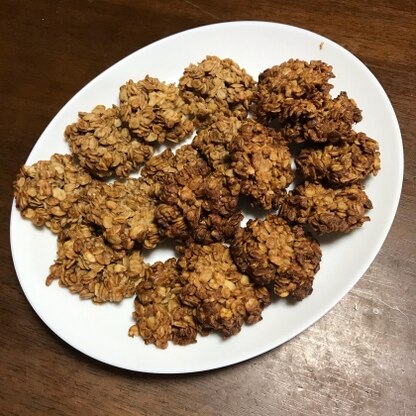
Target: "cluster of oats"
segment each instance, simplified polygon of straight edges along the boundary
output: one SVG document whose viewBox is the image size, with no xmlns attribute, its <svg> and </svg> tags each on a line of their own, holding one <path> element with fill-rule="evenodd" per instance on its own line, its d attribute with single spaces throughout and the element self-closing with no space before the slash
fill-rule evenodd
<svg viewBox="0 0 416 416">
<path fill-rule="evenodd" d="M 366 215 L 366 211 L 372 208 L 372 204 L 364 190 L 364 185 L 360 184 L 355 184 L 341 188 L 332 188 L 326 187 L 319 183 L 312 183 L 306 182 L 294 189 L 281 206 L 280 215 L 289 221 L 300 224 L 309 224 L 318 234 L 336 232 L 348 232 L 356 228 L 361 227 L 363 223 L 371 219 Z"/>
<path fill-rule="evenodd" d="M 79 159 L 79 164 L 94 175 L 100 177 L 116 176 L 121 177 L 127 177 L 132 172 L 136 171 L 139 166 L 153 154 L 153 148 L 149 145 L 137 140 L 132 139 L 129 129 L 122 125 L 120 108 L 116 106 L 108 108 L 102 105 L 98 105 L 93 109 L 91 113 L 83 112 L 79 112 L 79 120 L 66 128 L 64 134 L 70 146 L 72 153 Z"/>
<path fill-rule="evenodd" d="M 275 293 L 281 297 L 293 296 L 296 300 L 301 300 L 311 293 L 314 276 L 319 269 L 321 254 L 319 243 L 299 225 L 292 225 L 277 215 L 270 214 L 264 219 L 249 220 L 246 227 L 237 233 L 231 246 L 231 255 L 241 271 L 250 275 L 253 281 L 260 285 L 272 285 Z"/>
<path fill-rule="evenodd" d="M 238 134 L 230 144 L 231 163 L 231 167 L 241 187 L 240 193 L 249 197 L 254 204 L 259 206 L 266 210 L 277 209 L 286 194 L 286 189 L 295 177 L 291 167 L 292 158 L 288 146 L 277 137 L 273 130 L 267 128 L 256 122 L 244 122 Z"/>
<path fill-rule="evenodd" d="M 191 145 L 184 145 L 174 154 L 168 149 L 145 165 L 142 174 L 145 179 L 150 180 L 158 185 L 158 205 L 156 211 L 156 221 L 163 236 L 184 242 L 190 240 L 206 244 L 216 241 L 223 241 L 232 236 L 238 227 L 242 218 L 241 211 L 238 207 L 238 195 L 227 187 L 227 178 L 222 174 L 211 169 L 207 163 Z"/>
<path fill-rule="evenodd" d="M 147 270 L 146 277 L 138 284 L 133 317 L 136 322 L 129 330 L 129 336 L 141 336 L 146 344 L 152 343 L 161 348 L 167 348 L 169 340 L 178 345 L 187 345 L 196 342 L 197 333 L 204 336 L 215 330 L 227 338 L 240 332 L 243 324 L 253 324 L 262 319 L 261 314 L 264 308 L 270 304 L 270 294 L 267 288 L 253 283 L 248 276 L 240 272 L 231 257 L 229 248 L 221 243 L 204 244 L 189 243 L 178 260 L 173 258 L 163 262 L 157 262 Z"/>
<path fill-rule="evenodd" d="M 161 348 L 166 348 L 169 340 L 178 345 L 186 345 L 196 342 L 197 330 L 197 324 L 194 317 L 192 308 L 182 303 L 180 299 L 183 287 L 177 265 L 177 260 L 172 258 L 164 262 L 157 262 L 147 269 L 146 278 L 141 281 L 137 287 L 137 295 L 135 299 L 135 311 L 133 315 L 136 324 L 131 327 L 129 331 L 129 336 L 141 336 L 146 344 L 152 343 Z"/>
<path fill-rule="evenodd" d="M 108 302 L 120 302 L 123 298 L 134 296 L 136 283 L 142 278 L 146 267 L 139 248 L 122 244 L 116 239 L 130 231 L 129 237 L 140 235 L 136 229 L 145 221 L 143 217 L 137 218 L 136 206 L 149 215 L 150 209 L 144 206 L 145 201 L 150 204 L 148 194 L 143 187 L 135 186 L 134 179 L 128 181 L 129 185 L 116 182 L 109 184 L 93 179 L 81 166 L 76 165 L 71 155 L 62 155 L 54 154 L 50 160 L 37 162 L 31 166 L 24 166 L 18 175 L 14 185 L 16 204 L 23 217 L 29 219 L 36 226 L 45 226 L 57 234 L 58 242 L 57 257 L 47 278 L 48 286 L 54 279 L 74 293 L 78 293 L 82 299 L 91 299 L 97 303 Z M 149 219 L 144 226 L 148 240 L 153 242 L 155 234 L 159 238 L 156 226 Z M 137 221 L 126 221 L 126 211 Z M 141 246 L 146 246 L 144 238 Z M 135 191 L 129 193 L 129 187 Z"/>
<path fill-rule="evenodd" d="M 187 66 L 176 85 L 148 76 L 138 82 L 130 80 L 119 88 L 119 104 L 111 107 L 98 105 L 90 112 L 80 112 L 77 121 L 69 125 L 63 132 L 72 154 L 53 156 L 48 160 L 22 167 L 14 184 L 15 202 L 23 217 L 40 227 L 45 226 L 57 235 L 58 244 L 57 255 L 46 279 L 48 285 L 56 280 L 70 291 L 96 303 L 121 301 L 134 296 L 133 324 L 127 334 L 141 337 L 145 343 L 164 349 L 171 343 L 181 345 L 196 343 L 197 336 L 217 332 L 226 338 L 239 333 L 244 324 L 253 324 L 261 320 L 262 311 L 277 297 L 299 301 L 311 294 L 322 255 L 318 239 L 311 233 L 349 232 L 370 219 L 366 214 L 373 205 L 364 190 L 363 180 L 380 170 L 380 154 L 377 141 L 353 130 L 354 124 L 361 120 L 361 110 L 344 91 L 334 98 L 330 95 L 332 67 L 324 62 L 293 59 L 260 72 L 258 82 L 233 60 L 208 55 L 203 61 Z M 148 265 L 143 258 L 143 249 L 157 249 L 158 243 L 169 239 L 174 242 L 178 257 Z M 242 228 L 242 196 L 265 212 L 266 218 L 251 220 Z M 159 149 L 168 142 L 176 144 L 192 137 L 192 143 Z M 291 191 L 286 191 L 296 176 L 298 185 Z"/>
<path fill-rule="evenodd" d="M 321 61 L 312 61 L 308 62 L 292 59 L 260 73 L 255 103 L 255 113 L 259 119 L 268 122 L 274 121 L 278 123 L 287 138 L 295 142 L 311 141 L 316 142 L 337 141 L 350 131 L 352 124 L 361 121 L 361 112 L 354 100 L 348 98 L 345 92 L 340 93 L 336 98 L 331 98 L 330 91 L 333 86 L 327 81 L 334 77 L 331 66 Z"/>
<path fill-rule="evenodd" d="M 291 117 L 284 123 L 283 132 L 286 137 L 292 141 L 297 142 L 327 143 L 328 142 L 343 142 L 349 137 L 353 124 L 361 121 L 361 110 L 358 109 L 354 100 L 350 99 L 345 92 L 341 92 L 335 99 L 328 97 L 313 109 L 307 116 L 295 117 Z"/>
<path fill-rule="evenodd" d="M 92 227 L 82 224 L 72 224 L 61 232 L 58 237 L 58 245 L 57 258 L 51 268 L 46 283 L 51 284 L 53 280 L 57 279 L 60 285 L 67 288 L 74 293 L 78 293 L 81 299 L 91 299 L 97 303 L 108 302 L 120 302 L 126 297 L 132 297 L 135 293 L 137 284 L 144 278 L 146 266 L 141 255 L 138 251 L 127 252 L 123 250 L 114 250 L 101 235 L 97 234 Z"/>
<path fill-rule="evenodd" d="M 270 294 L 265 286 L 257 286 L 250 280 L 248 276 L 241 273 L 232 259 L 229 248 L 219 242 L 208 245 L 202 245 L 190 243 L 179 260 L 178 264 L 182 281 L 184 286 L 181 295 L 182 302 L 187 305 L 196 308 L 195 319 L 204 331 L 216 330 L 227 337 L 238 333 L 245 322 L 251 324 L 258 322 L 261 318 L 262 309 L 270 303 Z"/>
<path fill-rule="evenodd" d="M 142 179 L 129 178 L 126 182 L 117 181 L 110 183 L 97 182 L 87 190 L 87 195 L 81 209 L 86 221 L 99 227 L 106 241 L 116 249 L 133 249 L 136 244 L 147 249 L 155 248 L 160 240 L 159 230 L 155 222 L 156 202 L 152 195 L 154 187 Z"/>
<path fill-rule="evenodd" d="M 198 125 L 210 125 L 212 116 L 222 113 L 227 116 L 234 116 L 243 119 L 247 117 L 249 108 L 254 95 L 255 83 L 254 79 L 232 59 L 221 59 L 216 56 L 207 56 L 203 61 L 197 64 L 190 64 L 185 70 L 179 81 L 179 87 L 183 98 L 189 106 L 189 110 Z"/>
<path fill-rule="evenodd" d="M 260 73 L 257 88 L 255 102 L 255 112 L 257 117 L 266 122 L 276 119 L 281 125 L 286 124 L 288 120 L 306 118 L 316 112 L 317 108 L 321 107 L 324 100 L 328 97 L 329 93 L 333 86 L 328 81 L 334 77 L 331 66 L 321 61 L 312 61 L 308 62 L 297 59 L 291 59 L 287 61 L 267 69 Z"/>
<path fill-rule="evenodd" d="M 334 77 L 331 66 L 321 61 L 312 61 L 308 62 L 293 59 L 261 72 L 259 78 L 254 107 L 256 117 L 263 122 L 277 125 L 280 132 L 289 142 L 302 144 L 301 148 L 295 159 L 298 175 L 309 182 L 299 185 L 284 199 L 280 209 L 280 215 L 293 223 L 308 224 L 318 233 L 339 232 L 347 232 L 360 226 L 369 219 L 365 212 L 373 206 L 364 190 L 363 181 L 371 174 L 376 175 L 380 168 L 380 155 L 378 143 L 363 133 L 357 133 L 354 129 L 354 124 L 362 120 L 361 111 L 354 100 L 344 92 L 333 98 L 330 93 L 333 86 L 328 81 Z"/>
<path fill-rule="evenodd" d="M 198 151 L 211 167 L 228 177 L 233 177 L 233 171 L 231 167 L 231 159 L 229 149 L 229 147 L 234 137 L 238 135 L 239 130 L 241 126 L 242 121 L 236 117 L 228 117 L 224 115 L 220 115 L 219 117 L 216 117 L 208 127 L 200 129 L 197 133 L 192 142 L 192 146 Z"/>
<path fill-rule="evenodd" d="M 54 154 L 49 160 L 42 160 L 30 166 L 23 166 L 18 174 L 14 183 L 14 194 L 17 207 L 24 218 L 28 219 L 36 226 L 45 226 L 53 232 L 58 233 L 69 224 L 77 222 L 79 215 L 78 203 L 83 197 L 87 188 L 93 181 L 90 175 L 81 167 L 75 164 L 71 156 L 67 155 Z"/>
<path fill-rule="evenodd" d="M 193 123 L 188 116 L 188 111 L 184 101 L 180 95 L 178 87 L 174 84 L 167 84 L 155 78 L 147 76 L 143 80 L 136 82 L 131 80 L 121 87 L 119 92 L 121 117 L 122 121 L 126 123 L 134 136 L 149 143 L 163 143 L 167 141 L 176 143 L 186 138 L 193 130 Z"/>
<path fill-rule="evenodd" d="M 352 132 L 346 141 L 338 145 L 328 144 L 321 147 L 306 147 L 301 150 L 296 158 L 296 164 L 299 171 L 305 178 L 311 181 L 320 181 L 324 182 L 330 186 L 344 186 L 359 182 L 363 180 L 371 174 L 376 175 L 380 168 L 380 156 L 379 147 L 377 141 L 368 137 L 365 133 L 361 133 Z"/>
</svg>

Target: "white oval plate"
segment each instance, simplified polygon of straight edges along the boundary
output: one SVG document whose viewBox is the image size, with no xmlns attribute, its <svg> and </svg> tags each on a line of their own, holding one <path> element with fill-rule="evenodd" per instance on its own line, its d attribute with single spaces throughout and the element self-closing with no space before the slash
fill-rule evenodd
<svg viewBox="0 0 416 416">
<path fill-rule="evenodd" d="M 378 176 L 367 180 L 367 192 L 374 204 L 370 222 L 343 238 L 322 243 L 323 255 L 321 268 L 316 277 L 313 294 L 296 305 L 290 305 L 284 300 L 277 301 L 263 312 L 263 321 L 253 326 L 245 326 L 239 334 L 226 340 L 214 335 L 198 339 L 198 343 L 184 347 L 171 345 L 164 351 L 151 345 L 145 346 L 141 339 L 127 337 L 127 331 L 132 323 L 133 299 L 124 300 L 119 306 L 112 304 L 97 306 L 88 301 L 82 301 L 55 283 L 46 288 L 45 279 L 56 254 L 56 238 L 47 230 L 39 230 L 23 219 L 13 205 L 11 217 L 11 248 L 17 274 L 24 292 L 35 311 L 51 330 L 73 347 L 91 357 L 114 366 L 137 371 L 156 373 L 187 373 L 218 368 L 246 360 L 277 347 L 303 331 L 326 313 L 347 293 L 366 271 L 380 249 L 393 221 L 400 195 L 403 173 L 403 151 L 399 126 L 389 99 L 377 80 L 363 64 L 348 51 L 326 38 L 302 29 L 280 24 L 261 22 L 232 22 L 206 26 L 183 32 L 158 41 L 128 56 L 95 78 L 68 102 L 48 125 L 31 152 L 26 164 L 49 158 L 55 152 L 68 154 L 69 150 L 63 138 L 63 132 L 66 125 L 75 121 L 79 111 L 89 111 L 97 104 L 110 105 L 117 102 L 119 86 L 131 79 L 138 81 L 148 74 L 168 82 L 176 82 L 188 64 L 199 62 L 207 55 L 232 58 L 255 78 L 262 70 L 291 58 L 320 59 L 332 65 L 335 74 L 333 95 L 345 89 L 363 111 L 363 121 L 355 128 L 379 140 L 382 157 L 382 169 Z M 169 251 L 158 249 L 153 252 L 151 260 L 164 259 L 170 255 Z"/>
</svg>

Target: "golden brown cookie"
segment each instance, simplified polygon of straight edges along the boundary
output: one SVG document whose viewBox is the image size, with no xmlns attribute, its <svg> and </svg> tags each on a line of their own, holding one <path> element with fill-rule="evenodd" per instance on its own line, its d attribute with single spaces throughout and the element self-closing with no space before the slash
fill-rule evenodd
<svg viewBox="0 0 416 416">
<path fill-rule="evenodd" d="M 274 215 L 269 215 L 264 219 L 249 220 L 245 228 L 240 228 L 231 244 L 230 249 L 232 256 L 240 271 L 249 275 L 253 282 L 265 285 L 272 285 L 276 294 L 281 297 L 290 296 L 300 301 L 311 293 L 314 277 L 319 268 L 321 257 L 321 251 L 318 242 L 298 225 L 291 225 L 281 217 Z"/>
</svg>

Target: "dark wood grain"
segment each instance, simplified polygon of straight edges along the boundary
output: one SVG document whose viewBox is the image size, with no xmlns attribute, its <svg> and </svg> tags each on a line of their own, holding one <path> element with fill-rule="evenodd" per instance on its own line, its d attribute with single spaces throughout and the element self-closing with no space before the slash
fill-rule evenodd
<svg viewBox="0 0 416 416">
<path fill-rule="evenodd" d="M 416 228 L 414 216 L 416 208 L 416 4 L 414 0 L 334 1 L 255 1 L 150 0 L 134 1 L 122 0 L 24 1 L 3 0 L 0 5 L 0 98 L 1 142 L 0 249 L 2 265 L 0 284 L 0 415 L 188 415 L 416 415 Z M 344 46 L 360 58 L 378 78 L 391 100 L 398 118 L 403 136 L 405 167 L 402 197 L 392 229 L 375 261 L 352 291 L 327 315 L 306 331 L 281 347 L 254 359 L 228 368 L 193 375 L 161 376 L 127 372 L 95 361 L 68 346 L 47 328 L 31 308 L 20 287 L 13 266 L 9 243 L 9 222 L 12 199 L 12 181 L 44 128 L 65 102 L 91 79 L 124 56 L 158 39 L 185 29 L 216 22 L 232 20 L 265 20 L 290 24 L 317 32 Z"/>
</svg>

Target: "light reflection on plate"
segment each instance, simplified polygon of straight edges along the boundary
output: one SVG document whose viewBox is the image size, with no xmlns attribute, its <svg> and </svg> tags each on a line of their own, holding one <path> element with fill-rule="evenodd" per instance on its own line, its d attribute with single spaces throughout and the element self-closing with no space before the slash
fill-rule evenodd
<svg viewBox="0 0 416 416">
<path fill-rule="evenodd" d="M 201 27 L 174 35 L 152 44 L 128 56 L 95 78 L 68 102 L 46 128 L 31 152 L 26 164 L 31 164 L 41 159 L 49 159 L 52 153 L 68 153 L 69 149 L 63 138 L 64 127 L 75 120 L 79 111 L 89 111 L 97 104 L 110 105 L 117 102 L 118 87 L 130 79 L 139 80 L 148 74 L 168 82 L 176 82 L 188 64 L 199 62 L 208 54 L 234 60 L 255 78 L 262 70 L 291 58 L 308 60 L 320 59 L 332 65 L 335 74 L 333 96 L 345 89 L 363 111 L 363 120 L 355 128 L 378 140 L 380 144 L 382 169 L 377 177 L 366 180 L 366 190 L 375 207 L 370 213 L 371 222 L 341 239 L 327 240 L 322 244 L 323 254 L 321 269 L 316 276 L 313 294 L 294 306 L 283 300 L 278 301 L 264 311 L 262 322 L 252 326 L 244 326 L 240 334 L 224 341 L 218 336 L 198 337 L 198 343 L 184 347 L 170 345 L 167 350 L 160 350 L 151 345 L 146 347 L 140 338 L 129 338 L 126 333 L 132 323 L 133 299 L 124 300 L 120 305 L 94 305 L 59 287 L 56 282 L 49 287 L 45 286 L 45 278 L 55 257 L 57 239 L 47 230 L 36 230 L 29 221 L 22 220 L 14 206 L 11 215 L 11 244 L 14 263 L 20 283 L 32 307 L 49 328 L 70 345 L 89 356 L 111 365 L 136 371 L 156 373 L 183 373 L 207 370 L 222 367 L 255 357 L 280 345 L 300 333 L 330 310 L 353 286 L 365 272 L 379 251 L 394 218 L 400 195 L 403 173 L 403 154 L 401 137 L 396 117 L 386 94 L 371 72 L 353 55 L 335 43 L 319 35 L 291 26 L 262 22 L 232 22 Z M 164 259 L 172 254 L 167 246 L 154 252 L 147 258 L 153 260 Z"/>
</svg>

